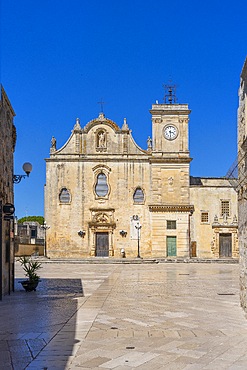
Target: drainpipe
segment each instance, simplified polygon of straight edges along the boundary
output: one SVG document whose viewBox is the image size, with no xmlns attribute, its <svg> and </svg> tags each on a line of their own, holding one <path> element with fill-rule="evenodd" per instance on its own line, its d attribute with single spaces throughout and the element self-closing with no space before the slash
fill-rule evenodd
<svg viewBox="0 0 247 370">
<path fill-rule="evenodd" d="M 191 216 L 193 215 L 193 211 L 190 211 L 188 217 L 188 235 L 189 251 L 189 257 L 191 260 L 192 255 L 191 246 Z"/>
</svg>

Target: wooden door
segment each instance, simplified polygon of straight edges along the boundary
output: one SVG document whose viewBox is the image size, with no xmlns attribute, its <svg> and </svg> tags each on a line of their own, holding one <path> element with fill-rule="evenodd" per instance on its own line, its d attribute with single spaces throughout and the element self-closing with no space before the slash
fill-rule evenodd
<svg viewBox="0 0 247 370">
<path fill-rule="evenodd" d="M 228 233 L 223 234 L 223 233 L 219 235 L 219 256 L 222 257 L 232 257 L 232 234 Z"/>
<path fill-rule="evenodd" d="M 170 256 L 176 256 L 177 254 L 176 240 L 176 236 L 167 236 L 167 254 L 168 258 Z"/>
<path fill-rule="evenodd" d="M 96 256 L 99 257 L 108 257 L 109 255 L 109 234 L 106 232 L 97 232 L 96 235 Z"/>
<path fill-rule="evenodd" d="M 196 251 L 197 245 L 196 241 L 192 241 L 194 242 L 191 242 L 191 257 L 196 257 Z"/>
</svg>

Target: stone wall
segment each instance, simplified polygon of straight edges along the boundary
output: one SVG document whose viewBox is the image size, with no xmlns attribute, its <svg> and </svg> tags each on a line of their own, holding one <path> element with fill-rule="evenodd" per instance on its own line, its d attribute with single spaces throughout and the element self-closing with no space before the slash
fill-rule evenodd
<svg viewBox="0 0 247 370">
<path fill-rule="evenodd" d="M 239 237 L 240 259 L 240 295 L 241 305 L 247 313 L 247 295 L 246 291 L 247 287 L 247 58 L 246 58 L 241 74 L 240 78 L 239 97 L 238 120 L 238 172 L 239 176 L 238 197 L 239 219 Z"/>
<path fill-rule="evenodd" d="M 1 87 L 0 112 L 0 157 L 1 161 L 0 170 L 0 202 L 2 206 L 7 203 L 14 203 L 13 186 L 13 156 L 16 140 L 16 130 L 13 121 L 15 114 L 8 98 L 2 86 Z M 14 256 L 14 244 L 13 221 L 2 220 L 0 220 L 2 226 L 1 245 L 0 249 L 2 265 L 1 267 L 2 271 L 2 289 L 0 288 L 3 294 L 7 294 L 12 288 Z"/>
<path fill-rule="evenodd" d="M 43 256 L 44 254 L 44 247 L 43 245 L 29 244 L 17 244 L 15 247 L 15 257 L 26 256 Z"/>
</svg>

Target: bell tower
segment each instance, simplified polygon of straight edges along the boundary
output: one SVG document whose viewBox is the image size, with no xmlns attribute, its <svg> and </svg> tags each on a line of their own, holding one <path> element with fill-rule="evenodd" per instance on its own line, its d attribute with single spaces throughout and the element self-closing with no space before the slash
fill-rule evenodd
<svg viewBox="0 0 247 370">
<path fill-rule="evenodd" d="M 176 97 L 176 85 L 164 85 L 165 91 L 164 104 L 155 103 L 150 111 L 152 115 L 152 134 L 153 142 L 152 155 L 159 157 L 185 157 L 189 158 L 188 137 L 188 124 L 190 111 L 187 104 L 178 104 Z"/>
</svg>

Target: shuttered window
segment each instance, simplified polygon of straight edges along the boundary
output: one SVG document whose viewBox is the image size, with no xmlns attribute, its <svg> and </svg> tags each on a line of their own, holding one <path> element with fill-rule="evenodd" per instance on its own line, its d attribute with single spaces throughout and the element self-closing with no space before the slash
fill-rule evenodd
<svg viewBox="0 0 247 370">
<path fill-rule="evenodd" d="M 176 229 L 176 220 L 167 220 L 167 229 Z"/>
<path fill-rule="evenodd" d="M 225 200 L 222 200 L 221 203 L 221 216 L 225 216 L 223 215 L 229 216 L 230 214 L 230 202 Z"/>
<path fill-rule="evenodd" d="M 96 181 L 95 191 L 98 197 L 104 197 L 108 194 L 108 190 L 109 188 L 107 182 L 107 178 L 105 174 L 104 173 L 100 173 L 97 177 L 97 183 Z"/>
<path fill-rule="evenodd" d="M 201 212 L 201 222 L 204 223 L 208 223 L 209 221 L 209 216 L 208 212 Z"/>
<path fill-rule="evenodd" d="M 133 196 L 134 203 L 144 203 L 144 194 L 141 188 L 136 188 L 136 189 Z"/>
</svg>

